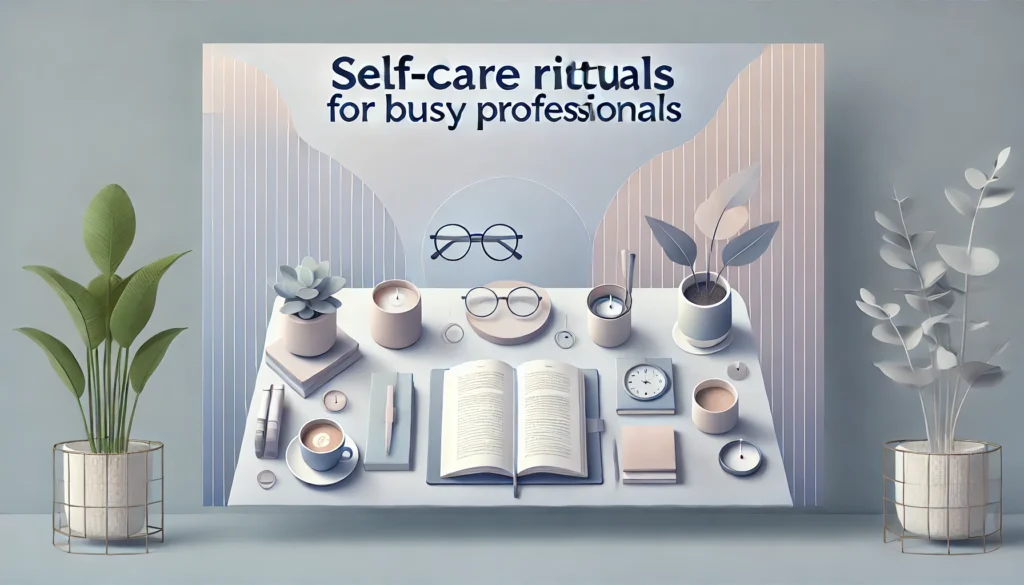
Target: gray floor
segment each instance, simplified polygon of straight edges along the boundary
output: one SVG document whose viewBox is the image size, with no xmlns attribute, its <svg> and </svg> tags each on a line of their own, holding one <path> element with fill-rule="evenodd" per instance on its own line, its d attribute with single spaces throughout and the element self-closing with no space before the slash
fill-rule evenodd
<svg viewBox="0 0 1024 585">
<path fill-rule="evenodd" d="M 780 583 L 977 585 L 1020 583 L 1024 559 L 1024 516 L 1006 516 L 1003 548 L 988 555 L 949 558 L 900 555 L 898 544 L 882 545 L 880 516 L 653 510 L 490 510 L 484 513 L 461 510 L 293 510 L 255 514 L 216 513 L 167 517 L 167 541 L 148 556 L 104 558 L 67 555 L 52 548 L 48 515 L 0 515 L 0 584 L 232 583 L 257 584 L 386 583 L 532 583 L 638 584 L 643 583 Z"/>
</svg>

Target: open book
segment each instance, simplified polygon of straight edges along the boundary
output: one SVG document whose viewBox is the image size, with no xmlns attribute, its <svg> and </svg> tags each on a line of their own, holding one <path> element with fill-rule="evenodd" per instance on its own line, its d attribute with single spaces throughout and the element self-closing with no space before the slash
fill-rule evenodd
<svg viewBox="0 0 1024 585">
<path fill-rule="evenodd" d="M 587 477 L 585 386 L 583 373 L 573 366 L 556 361 L 540 360 L 527 362 L 515 368 L 499 360 L 481 360 L 465 363 L 447 370 L 444 376 L 442 412 L 440 472 L 442 479 L 483 472 L 507 476 L 522 476 L 538 473 L 549 473 L 577 477 Z"/>
</svg>

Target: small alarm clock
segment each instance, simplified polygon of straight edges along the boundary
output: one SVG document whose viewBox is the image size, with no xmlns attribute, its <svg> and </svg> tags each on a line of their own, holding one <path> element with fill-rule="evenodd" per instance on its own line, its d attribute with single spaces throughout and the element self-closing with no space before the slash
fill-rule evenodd
<svg viewBox="0 0 1024 585">
<path fill-rule="evenodd" d="M 672 361 L 667 358 L 617 358 L 616 365 L 619 376 L 619 384 L 617 406 L 617 414 L 675 414 L 675 396 L 673 388 Z"/>
</svg>

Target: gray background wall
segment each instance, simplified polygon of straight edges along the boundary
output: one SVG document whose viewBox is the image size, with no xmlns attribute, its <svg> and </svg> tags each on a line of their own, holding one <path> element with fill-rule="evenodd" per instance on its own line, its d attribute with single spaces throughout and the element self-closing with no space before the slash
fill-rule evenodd
<svg viewBox="0 0 1024 585">
<path fill-rule="evenodd" d="M 986 167 L 1003 145 L 1018 148 L 1004 177 L 1012 184 L 1024 181 L 1024 56 L 1016 41 L 1024 4 L 1013 2 L 663 2 L 582 8 L 576 3 L 401 3 L 381 1 L 350 6 L 335 2 L 140 2 L 3 2 L 0 6 L 0 190 L 4 204 L 0 228 L 3 309 L 0 313 L 0 397 L 0 449 L 4 479 L 0 484 L 0 513 L 49 512 L 50 444 L 79 435 L 79 416 L 36 349 L 9 330 L 31 324 L 68 339 L 74 333 L 62 309 L 47 289 L 18 268 L 29 263 L 53 264 L 78 280 L 91 276 L 92 268 L 80 242 L 80 219 L 91 196 L 102 184 L 119 182 L 132 194 L 143 229 L 126 263 L 133 266 L 178 249 L 201 249 L 201 56 L 202 42 L 824 42 L 826 47 L 826 510 L 878 511 L 882 441 L 923 434 L 915 397 L 892 387 L 869 364 L 882 356 L 852 302 L 860 285 L 880 292 L 891 285 L 893 274 L 878 258 L 872 209 L 886 205 L 893 180 L 918 199 L 918 222 L 960 240 L 967 230 L 944 201 L 942 186 L 960 183 L 965 166 Z M 163 287 L 152 327 L 189 326 L 147 391 L 136 422 L 137 434 L 167 442 L 167 511 L 188 512 L 201 509 L 200 257 L 197 252 L 175 267 Z M 1024 512 L 1024 426 L 1018 423 L 1024 400 L 1017 377 L 998 388 L 973 397 L 961 420 L 962 434 L 1004 444 L 1006 512 Z M 1023 258 L 1008 253 L 1024 241 L 1016 225 L 1024 213 L 1024 202 L 1016 200 L 983 218 L 977 242 L 1003 250 L 1003 263 L 987 285 L 1003 292 L 976 306 L 995 322 L 995 337 L 1015 333 L 1024 315 L 1010 293 L 1024 284 Z M 1023 339 L 1005 355 L 1005 364 L 1020 362 Z"/>
</svg>

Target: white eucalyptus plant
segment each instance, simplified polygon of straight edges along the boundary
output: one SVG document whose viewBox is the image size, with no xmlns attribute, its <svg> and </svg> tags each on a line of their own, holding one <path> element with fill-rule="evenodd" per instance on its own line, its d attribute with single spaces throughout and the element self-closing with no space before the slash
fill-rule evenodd
<svg viewBox="0 0 1024 585">
<path fill-rule="evenodd" d="M 911 232 L 906 217 L 911 207 L 911 199 L 895 195 L 896 221 L 876 210 L 875 219 L 885 230 L 880 255 L 889 266 L 906 272 L 911 278 L 911 288 L 895 289 L 918 315 L 908 323 L 897 323 L 901 304 L 881 301 L 867 289 L 860 289 L 860 300 L 855 302 L 862 312 L 880 322 L 871 330 L 874 339 L 901 348 L 899 360 L 875 363 L 883 374 L 898 384 L 916 389 L 924 417 L 926 435 L 931 453 L 947 453 L 956 451 L 954 440 L 959 415 L 972 389 L 995 386 L 1004 379 L 1006 372 L 992 361 L 1007 348 L 1008 340 L 977 359 L 977 352 L 968 352 L 969 333 L 978 333 L 989 326 L 989 320 L 978 320 L 970 312 L 972 278 L 987 276 L 997 268 L 1000 259 L 993 250 L 976 245 L 978 220 L 983 211 L 1003 205 L 1012 198 L 1014 191 L 996 186 L 999 172 L 1007 162 L 1010 152 L 1009 146 L 998 154 L 991 175 L 971 167 L 965 171 L 966 182 L 973 191 L 970 195 L 956 188 L 946 188 L 945 195 L 952 207 L 969 222 L 966 245 L 932 244 L 934 231 Z"/>
</svg>

